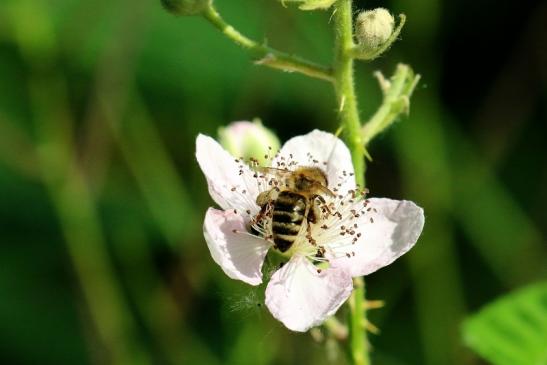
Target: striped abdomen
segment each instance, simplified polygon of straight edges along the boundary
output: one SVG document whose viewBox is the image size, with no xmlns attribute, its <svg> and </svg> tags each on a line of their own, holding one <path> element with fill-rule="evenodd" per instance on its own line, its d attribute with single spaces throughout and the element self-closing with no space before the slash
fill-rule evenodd
<svg viewBox="0 0 547 365">
<path fill-rule="evenodd" d="M 279 193 L 279 194 L 273 205 L 273 211 L 272 226 L 274 243 L 281 252 L 287 251 L 293 244 L 301 228 L 302 223 L 304 219 L 306 208 L 306 199 L 302 195 L 287 191 Z"/>
</svg>

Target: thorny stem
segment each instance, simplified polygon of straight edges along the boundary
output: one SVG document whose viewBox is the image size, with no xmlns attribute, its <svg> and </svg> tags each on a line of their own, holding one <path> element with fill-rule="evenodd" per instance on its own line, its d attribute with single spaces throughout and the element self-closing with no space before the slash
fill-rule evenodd
<svg viewBox="0 0 547 365">
<path fill-rule="evenodd" d="M 354 87 L 352 50 L 355 46 L 353 37 L 352 0 L 338 0 L 334 5 L 335 48 L 334 83 L 338 103 L 338 107 L 341 123 L 344 129 L 345 137 L 352 155 L 356 179 L 359 186 L 364 187 L 365 181 L 364 175 L 365 169 L 364 150 L 356 96 Z M 350 298 L 350 351 L 353 364 L 358 365 L 370 365 L 365 329 L 366 313 L 364 309 L 365 293 L 364 281 L 362 277 L 354 278 L 354 290 Z"/>
<path fill-rule="evenodd" d="M 331 69 L 314 63 L 293 55 L 282 52 L 255 41 L 242 34 L 224 20 L 211 4 L 202 14 L 210 23 L 218 29 L 229 39 L 241 47 L 249 51 L 256 64 L 262 65 L 288 72 L 298 72 L 311 77 L 334 82 L 333 74 Z"/>
</svg>

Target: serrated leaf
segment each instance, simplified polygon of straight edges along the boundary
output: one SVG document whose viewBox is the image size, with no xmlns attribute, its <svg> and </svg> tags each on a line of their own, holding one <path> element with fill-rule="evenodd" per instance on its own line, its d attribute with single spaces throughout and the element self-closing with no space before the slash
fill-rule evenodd
<svg viewBox="0 0 547 365">
<path fill-rule="evenodd" d="M 547 282 L 542 282 L 527 287 L 505 296 L 488 305 L 479 312 L 468 319 L 464 322 L 463 330 L 464 340 L 466 344 L 483 357 L 495 365 L 547 365 Z"/>
</svg>

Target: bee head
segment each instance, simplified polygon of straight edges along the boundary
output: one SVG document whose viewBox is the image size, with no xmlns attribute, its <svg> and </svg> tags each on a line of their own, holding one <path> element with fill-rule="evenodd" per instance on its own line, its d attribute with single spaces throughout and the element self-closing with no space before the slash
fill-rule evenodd
<svg viewBox="0 0 547 365">
<path fill-rule="evenodd" d="M 320 169 L 316 167 L 299 167 L 294 173 L 294 186 L 295 190 L 305 192 L 312 192 L 323 187 L 327 187 L 328 182 L 325 173 Z"/>
</svg>

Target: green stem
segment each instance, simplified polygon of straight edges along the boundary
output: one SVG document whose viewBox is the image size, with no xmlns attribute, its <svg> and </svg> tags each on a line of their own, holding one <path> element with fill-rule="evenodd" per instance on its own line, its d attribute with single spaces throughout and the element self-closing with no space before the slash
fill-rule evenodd
<svg viewBox="0 0 547 365">
<path fill-rule="evenodd" d="M 335 4 L 334 18 L 335 36 L 335 45 L 334 84 L 337 97 L 340 118 L 345 134 L 345 138 L 351 152 L 357 183 L 363 188 L 365 183 L 364 172 L 365 172 L 364 149 L 353 77 L 353 60 L 351 52 L 355 46 L 353 36 L 352 0 L 338 0 Z M 354 290 L 350 299 L 350 351 L 353 364 L 358 365 L 370 365 L 365 329 L 366 317 L 365 306 L 363 305 L 365 292 L 363 277 L 354 278 Z"/>
<path fill-rule="evenodd" d="M 370 361 L 368 351 L 367 337 L 365 324 L 367 320 L 366 318 L 365 299 L 365 283 L 363 277 L 356 277 L 354 280 L 354 290 L 350 299 L 350 321 L 351 339 L 350 343 L 352 360 L 355 365 L 369 365 Z"/>
<path fill-rule="evenodd" d="M 357 103 L 354 86 L 353 71 L 353 59 L 351 56 L 351 51 L 354 46 L 353 37 L 352 14 L 352 0 L 339 0 L 335 5 L 334 19 L 336 36 L 335 37 L 335 47 L 334 82 L 338 104 L 338 110 L 348 146 L 352 154 L 352 158 L 354 166 L 357 183 L 364 188 L 364 148 L 360 131 L 360 124 Z"/>
<path fill-rule="evenodd" d="M 239 46 L 249 51 L 256 64 L 262 65 L 288 72 L 298 72 L 308 76 L 332 82 L 334 81 L 332 71 L 330 68 L 308 61 L 299 57 L 282 52 L 255 41 L 243 35 L 232 26 L 224 21 L 216 9 L 211 5 L 202 14 L 209 22 L 223 33 L 227 38 L 231 40 Z"/>
</svg>

